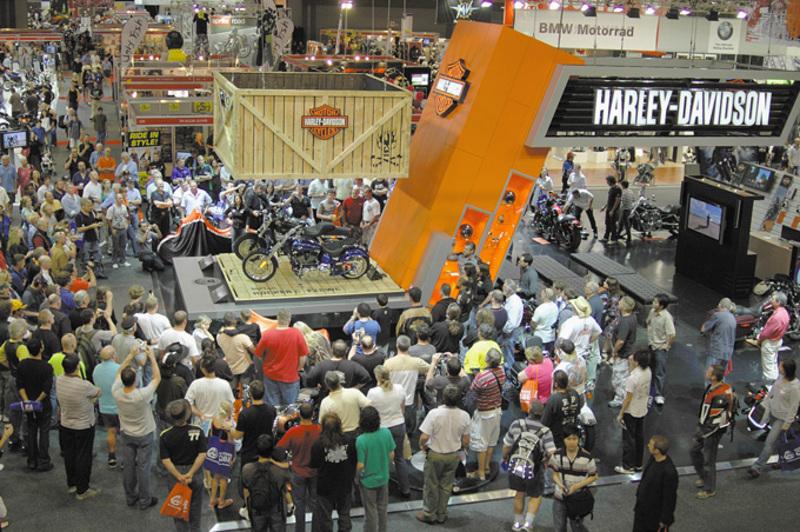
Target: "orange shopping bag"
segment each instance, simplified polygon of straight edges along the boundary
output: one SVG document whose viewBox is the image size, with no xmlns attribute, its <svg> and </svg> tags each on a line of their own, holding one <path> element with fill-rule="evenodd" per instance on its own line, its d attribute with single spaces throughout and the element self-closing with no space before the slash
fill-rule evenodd
<svg viewBox="0 0 800 532">
<path fill-rule="evenodd" d="M 175 484 L 161 508 L 160 514 L 164 516 L 183 520 L 189 522 L 189 510 L 192 492 L 189 486 L 179 482 Z"/>
</svg>

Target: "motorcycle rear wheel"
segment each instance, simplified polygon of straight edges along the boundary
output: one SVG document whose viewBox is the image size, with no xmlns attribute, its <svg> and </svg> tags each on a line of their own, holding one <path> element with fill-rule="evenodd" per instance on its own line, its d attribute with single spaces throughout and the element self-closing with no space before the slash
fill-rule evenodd
<svg viewBox="0 0 800 532">
<path fill-rule="evenodd" d="M 369 269 L 370 265 L 369 259 L 359 255 L 350 260 L 343 262 L 342 265 L 343 272 L 342 276 L 348 279 L 357 279 L 365 275 Z"/>
<path fill-rule="evenodd" d="M 271 256 L 261 250 L 253 250 L 243 261 L 243 270 L 246 276 L 251 280 L 255 282 L 265 282 L 271 279 L 277 271 L 278 267 L 278 262 L 275 256 Z"/>
<path fill-rule="evenodd" d="M 582 240 L 580 228 L 576 225 L 572 225 L 567 228 L 563 228 L 559 229 L 557 239 L 560 245 L 566 250 L 570 252 L 575 252 L 578 248 Z"/>
<path fill-rule="evenodd" d="M 253 233 L 246 233 L 237 239 L 234 244 L 234 252 L 238 258 L 243 260 L 252 252 L 256 250 L 266 249 L 267 243 L 264 239 Z"/>
</svg>

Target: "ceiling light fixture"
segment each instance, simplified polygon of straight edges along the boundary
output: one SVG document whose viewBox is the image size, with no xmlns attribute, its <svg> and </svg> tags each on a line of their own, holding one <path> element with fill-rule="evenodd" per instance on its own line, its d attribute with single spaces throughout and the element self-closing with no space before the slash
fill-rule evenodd
<svg viewBox="0 0 800 532">
<path fill-rule="evenodd" d="M 749 15 L 749 14 L 746 10 L 742 9 L 740 9 L 739 11 L 738 9 L 737 16 L 736 14 L 737 19 L 747 19 Z"/>
<path fill-rule="evenodd" d="M 679 14 L 682 16 L 687 16 L 691 14 L 691 9 L 688 7 L 684 7 L 680 9 Z"/>
<path fill-rule="evenodd" d="M 555 0 L 552 0 L 549 4 L 549 6 L 548 6 L 550 10 L 556 10 L 560 9 L 561 5 L 559 1 Z"/>
<path fill-rule="evenodd" d="M 645 9 L 645 14 L 648 15 L 655 15 L 656 13 L 656 9 L 654 6 L 650 5 L 648 5 Z"/>
</svg>

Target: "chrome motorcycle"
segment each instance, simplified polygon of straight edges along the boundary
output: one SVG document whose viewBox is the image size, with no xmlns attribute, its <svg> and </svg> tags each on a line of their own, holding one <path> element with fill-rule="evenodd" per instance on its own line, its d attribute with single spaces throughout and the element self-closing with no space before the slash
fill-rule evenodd
<svg viewBox="0 0 800 532">
<path fill-rule="evenodd" d="M 256 282 L 266 282 L 274 276 L 278 269 L 278 254 L 283 253 L 289 257 L 292 270 L 299 278 L 309 271 L 327 271 L 333 276 L 341 276 L 348 279 L 357 279 L 369 272 L 370 262 L 367 250 L 360 245 L 357 232 L 350 232 L 349 236 L 333 240 L 326 240 L 321 238 L 343 230 L 327 222 L 308 226 L 299 221 L 293 221 L 294 226 L 268 248 L 262 248 L 251 251 L 243 260 L 243 271 L 248 278 Z"/>
<path fill-rule="evenodd" d="M 541 236 L 570 252 L 576 251 L 582 239 L 582 228 L 579 220 L 573 215 L 564 212 L 564 201 L 552 195 L 542 194 L 536 202 L 531 223 L 532 228 Z"/>
<path fill-rule="evenodd" d="M 668 231 L 671 235 L 670 239 L 678 236 L 680 224 L 680 207 L 669 205 L 664 209 L 655 204 L 655 195 L 649 199 L 645 196 L 640 196 L 634 204 L 630 214 L 629 219 L 632 228 L 636 231 L 647 237 L 652 236 L 652 232 L 663 231 Z"/>
</svg>

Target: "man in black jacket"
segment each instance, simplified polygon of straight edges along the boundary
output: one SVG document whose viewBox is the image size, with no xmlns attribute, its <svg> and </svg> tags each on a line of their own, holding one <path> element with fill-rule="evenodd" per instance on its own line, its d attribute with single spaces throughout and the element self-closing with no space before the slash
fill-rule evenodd
<svg viewBox="0 0 800 532">
<path fill-rule="evenodd" d="M 669 440 L 663 435 L 654 435 L 649 441 L 647 446 L 652 458 L 645 467 L 636 494 L 636 502 L 634 510 L 634 532 L 649 532 L 666 531 L 674 522 L 674 513 L 677 499 L 678 477 L 677 471 L 672 461 L 667 454 L 669 447 Z"/>
</svg>

